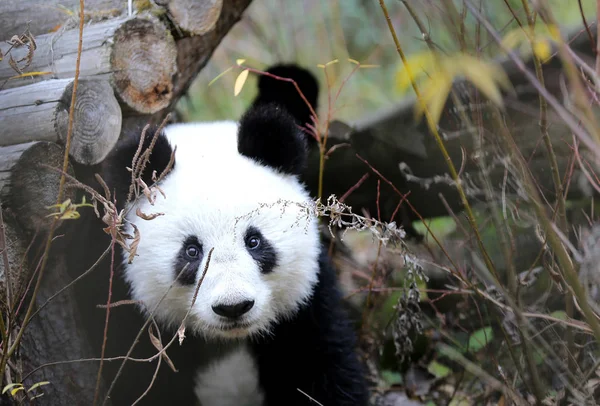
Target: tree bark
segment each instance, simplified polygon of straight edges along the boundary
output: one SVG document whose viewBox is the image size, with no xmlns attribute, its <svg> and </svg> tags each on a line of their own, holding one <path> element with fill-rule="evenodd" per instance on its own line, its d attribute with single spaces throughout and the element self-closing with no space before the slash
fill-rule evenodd
<svg viewBox="0 0 600 406">
<path fill-rule="evenodd" d="M 83 49 L 81 59 L 80 77 L 108 79 L 123 103 L 133 110 L 142 113 L 153 113 L 167 106 L 171 100 L 173 87 L 172 78 L 176 71 L 176 60 L 177 54 L 174 39 L 158 18 L 145 14 L 130 18 L 119 18 L 86 26 L 83 35 Z M 0 64 L 0 83 L 4 83 L 4 88 L 13 88 L 53 78 L 72 78 L 75 73 L 79 34 L 78 29 L 69 29 L 50 34 L 42 35 L 35 39 L 36 49 L 27 45 L 1 44 L 0 49 L 6 60 L 12 57 L 14 61 L 23 61 L 16 64 L 18 71 L 10 63 L 4 62 Z M 27 72 L 48 72 L 47 74 L 27 75 Z"/>
<path fill-rule="evenodd" d="M 0 198 L 3 203 L 7 203 L 17 220 L 26 231 L 32 233 L 36 231 L 48 229 L 51 221 L 49 214 L 58 210 L 48 208 L 57 203 L 58 192 L 61 173 L 47 167 L 62 169 L 64 154 L 64 148 L 57 144 L 43 141 L 4 147 L 0 147 Z M 64 194 L 64 199 L 75 199 L 75 190 L 67 188 Z M 69 167 L 69 174 L 73 175 L 73 169 Z"/>
<path fill-rule="evenodd" d="M 0 92 L 0 125 L 3 132 L 0 138 L 0 146 L 11 145 L 33 141 L 48 141 L 65 143 L 68 129 L 68 120 L 73 88 L 73 82 L 69 79 L 45 81 L 15 89 L 11 89 Z M 121 129 L 122 121 L 121 110 L 110 85 L 106 81 L 98 80 L 81 79 L 78 84 L 75 106 L 75 113 L 70 154 L 76 162 L 88 165 L 98 163 L 104 159 L 117 142 Z"/>
</svg>

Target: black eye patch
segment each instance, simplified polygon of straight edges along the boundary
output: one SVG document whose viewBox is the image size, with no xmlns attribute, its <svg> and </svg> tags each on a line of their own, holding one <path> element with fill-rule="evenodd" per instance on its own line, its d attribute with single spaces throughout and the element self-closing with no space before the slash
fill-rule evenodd
<svg viewBox="0 0 600 406">
<path fill-rule="evenodd" d="M 175 278 L 181 273 L 178 279 L 179 282 L 184 285 L 195 285 L 198 269 L 203 258 L 203 248 L 197 237 L 193 236 L 189 236 L 184 241 L 176 257 L 174 266 Z M 187 265 L 187 268 L 182 272 L 183 268 Z"/>
<path fill-rule="evenodd" d="M 266 274 L 272 272 L 277 263 L 277 255 L 275 249 L 257 228 L 251 226 L 246 231 L 244 238 L 245 245 L 247 250 L 254 260 L 257 262 L 262 273 Z"/>
</svg>

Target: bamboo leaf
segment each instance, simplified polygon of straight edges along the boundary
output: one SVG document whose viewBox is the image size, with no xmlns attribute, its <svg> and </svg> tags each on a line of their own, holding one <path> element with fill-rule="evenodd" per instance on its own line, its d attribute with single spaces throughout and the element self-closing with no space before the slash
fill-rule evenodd
<svg viewBox="0 0 600 406">
<path fill-rule="evenodd" d="M 4 387 L 2 391 L 2 394 L 4 394 L 8 391 L 17 386 L 18 386 L 22 387 L 23 385 L 19 383 L 12 383 L 14 384 L 9 384 Z"/>
<path fill-rule="evenodd" d="M 50 384 L 50 382 L 48 381 L 42 381 L 37 383 L 36 383 L 30 387 L 27 391 L 28 392 L 30 392 L 34 390 L 39 387 Z"/>
<path fill-rule="evenodd" d="M 245 69 L 240 73 L 236 79 L 234 86 L 234 96 L 238 96 L 242 89 L 247 79 L 249 74 L 249 70 Z"/>
</svg>

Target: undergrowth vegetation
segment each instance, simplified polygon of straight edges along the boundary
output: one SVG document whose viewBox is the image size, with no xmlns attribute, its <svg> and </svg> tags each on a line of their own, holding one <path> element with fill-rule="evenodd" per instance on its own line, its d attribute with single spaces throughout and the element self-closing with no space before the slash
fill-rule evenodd
<svg viewBox="0 0 600 406">
<path fill-rule="evenodd" d="M 424 405 L 480 405 L 495 404 L 593 405 L 600 401 L 600 310 L 598 303 L 600 236 L 594 194 L 599 191 L 600 128 L 597 116 L 599 67 L 595 55 L 596 5 L 594 1 L 559 1 L 496 0 L 337 2 L 298 1 L 278 8 L 268 0 L 257 2 L 218 50 L 179 110 L 185 120 L 236 118 L 254 95 L 241 87 L 271 63 L 296 61 L 316 72 L 325 87 L 312 131 L 319 142 L 321 178 L 327 170 L 327 158 L 334 153 L 327 142 L 328 124 L 334 119 L 351 122 L 406 99 L 413 100 L 414 120 L 423 120 L 448 165 L 445 173 L 434 179 L 408 179 L 420 188 L 441 181 L 454 187 L 461 209 L 448 208 L 446 217 L 416 220 L 415 226 L 425 238 L 417 243 L 400 239 L 391 244 L 381 231 L 396 230 L 395 213 L 387 224 L 377 215 L 363 217 L 365 224 L 380 222 L 383 227 L 353 227 L 352 223 L 336 222 L 343 234 L 332 232 L 348 249 L 335 252 L 348 296 L 356 311 L 363 355 L 370 369 L 375 403 L 382 404 L 407 397 Z M 505 121 L 507 95 L 519 93 L 498 61 L 511 61 L 536 93 L 528 119 L 537 125 L 517 136 Z M 473 146 L 464 148 L 463 160 L 475 165 L 477 171 L 466 174 L 462 163 L 450 158 L 440 124 L 448 102 L 459 108 L 461 125 L 473 139 Z M 549 59 L 560 60 L 562 94 L 549 92 L 544 77 Z M 575 32 L 590 39 L 587 60 L 572 49 L 567 34 Z M 534 164 L 519 137 L 528 137 L 545 159 Z M 379 181 L 374 198 L 379 209 L 379 184 L 390 183 L 377 169 L 377 161 L 366 164 Z M 401 200 L 419 218 L 419 208 L 405 191 L 396 190 Z M 452 84 L 462 80 L 470 85 L 467 100 Z M 551 188 L 540 186 L 539 173 L 546 172 Z M 558 137 L 552 132 L 558 122 L 568 130 Z M 500 183 L 490 174 L 500 165 L 503 173 Z M 319 181 L 318 196 L 327 201 Z M 567 144 L 568 156 L 557 157 Z M 219 87 L 209 83 L 218 76 Z M 222 89 L 236 89 L 229 94 L 223 94 Z M 570 192 L 578 188 L 588 193 Z"/>
</svg>

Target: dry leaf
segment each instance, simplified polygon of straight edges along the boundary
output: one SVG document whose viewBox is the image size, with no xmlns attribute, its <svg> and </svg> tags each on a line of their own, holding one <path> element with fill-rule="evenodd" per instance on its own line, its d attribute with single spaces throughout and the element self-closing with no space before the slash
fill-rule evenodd
<svg viewBox="0 0 600 406">
<path fill-rule="evenodd" d="M 17 73 L 21 74 L 23 73 L 17 65 L 17 63 L 12 56 L 11 54 L 9 57 L 9 64 Z"/>
<path fill-rule="evenodd" d="M 147 215 L 148 214 L 143 213 L 139 207 L 136 210 L 136 215 L 141 218 L 145 220 L 152 220 L 162 215 L 164 215 L 164 213 L 155 213 Z"/>
<path fill-rule="evenodd" d="M 133 260 L 136 255 L 137 248 L 139 244 L 141 237 L 141 236 L 138 229 L 135 225 L 135 224 L 131 223 L 131 224 L 134 229 L 134 236 L 133 240 L 129 246 L 129 252 L 128 263 L 131 264 Z"/>
<path fill-rule="evenodd" d="M 185 337 L 185 324 L 184 326 L 183 322 L 177 331 L 177 334 L 179 338 L 179 342 L 180 346 L 182 344 Z"/>
<path fill-rule="evenodd" d="M 25 44 L 20 37 L 21 36 L 15 35 L 14 34 L 8 42 L 10 44 L 14 46 L 20 46 L 25 45 Z"/>
<path fill-rule="evenodd" d="M 137 178 L 136 181 L 138 184 L 142 189 L 143 193 L 146 197 L 151 205 L 154 205 L 156 198 L 156 193 L 153 192 L 141 178 Z"/>
<path fill-rule="evenodd" d="M 245 69 L 240 73 L 236 79 L 234 86 L 234 96 L 238 96 L 241 91 L 247 79 L 249 74 L 249 70 Z"/>
<path fill-rule="evenodd" d="M 152 344 L 161 354 L 162 359 L 165 361 L 174 372 L 178 372 L 176 368 L 173 363 L 168 356 L 163 350 L 164 348 L 162 344 L 158 338 L 153 334 L 152 329 L 152 325 L 150 325 L 148 330 L 150 338 Z"/>
</svg>

